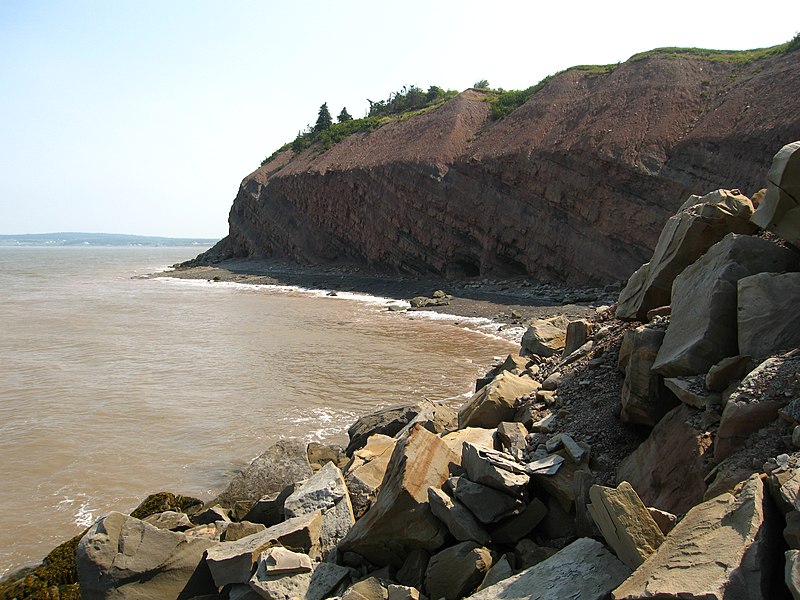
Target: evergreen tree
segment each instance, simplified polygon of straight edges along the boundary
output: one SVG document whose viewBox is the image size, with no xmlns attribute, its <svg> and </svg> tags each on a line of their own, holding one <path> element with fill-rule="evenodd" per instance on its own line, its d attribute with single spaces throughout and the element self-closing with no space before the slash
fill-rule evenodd
<svg viewBox="0 0 800 600">
<path fill-rule="evenodd" d="M 323 103 L 319 109 L 318 118 L 314 127 L 314 133 L 320 133 L 330 128 L 332 124 L 332 118 L 328 108 L 327 103 Z"/>
<path fill-rule="evenodd" d="M 343 107 L 342 111 L 340 113 L 337 118 L 337 121 L 340 123 L 352 120 L 352 116 L 347 111 L 346 107 Z"/>
</svg>

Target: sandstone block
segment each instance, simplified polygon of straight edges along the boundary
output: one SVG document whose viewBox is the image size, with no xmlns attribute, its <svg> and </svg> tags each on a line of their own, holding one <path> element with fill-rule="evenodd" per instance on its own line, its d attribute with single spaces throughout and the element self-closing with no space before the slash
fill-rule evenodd
<svg viewBox="0 0 800 600">
<path fill-rule="evenodd" d="M 705 386 L 705 377 L 701 375 L 696 376 L 691 376 L 668 378 L 664 379 L 664 383 L 667 389 L 677 397 L 679 401 L 695 408 L 702 409 L 711 406 L 721 406 L 722 402 L 722 396 L 718 393 L 709 392 Z"/>
<path fill-rule="evenodd" d="M 737 315 L 739 352 L 757 358 L 763 358 L 783 350 L 790 350 L 800 346 L 800 272 L 782 274 L 772 273 L 761 273 L 740 279 L 738 283 L 738 310 Z"/>
<path fill-rule="evenodd" d="M 595 485 L 590 490 L 591 503 L 588 507 L 589 511 L 607 543 L 621 560 L 632 570 L 642 564 L 663 542 L 664 536 L 639 497 L 629 483 L 623 481 L 616 489 Z"/>
<path fill-rule="evenodd" d="M 266 526 L 259 523 L 253 523 L 247 521 L 228 523 L 221 537 L 221 541 L 229 542 L 238 540 L 243 538 L 266 530 Z"/>
<path fill-rule="evenodd" d="M 537 319 L 526 331 L 523 336 L 521 344 L 523 349 L 529 353 L 545 357 L 551 356 L 558 352 L 563 351 L 566 341 L 566 331 L 570 320 L 565 315 L 559 315 L 545 319 Z"/>
<path fill-rule="evenodd" d="M 441 438 L 444 443 L 454 452 L 460 456 L 462 452 L 464 441 L 480 447 L 490 449 L 494 449 L 494 441 L 496 434 L 496 430 L 477 427 L 468 427 L 443 434 Z"/>
<path fill-rule="evenodd" d="M 485 485 L 508 494 L 517 495 L 523 494 L 530 480 L 523 466 L 506 457 L 502 453 L 476 446 L 468 442 L 464 442 L 462 452 L 462 459 L 461 463 L 466 472 L 467 476 L 471 481 Z"/>
<path fill-rule="evenodd" d="M 619 418 L 624 421 L 653 426 L 670 410 L 679 403 L 671 393 L 666 390 L 661 377 L 651 371 L 652 367 L 666 334 L 663 330 L 646 326 L 642 326 L 634 330 L 630 343 L 630 353 L 625 371 L 625 378 L 622 389 L 622 410 Z"/>
<path fill-rule="evenodd" d="M 591 327 L 590 322 L 584 319 L 580 319 L 569 322 L 566 329 L 565 346 L 562 354 L 562 358 L 568 357 L 587 342 Z"/>
<path fill-rule="evenodd" d="M 419 590 L 413 587 L 398 585 L 388 585 L 388 600 L 422 600 L 425 596 L 420 594 Z"/>
<path fill-rule="evenodd" d="M 497 432 L 502 447 L 515 457 L 519 457 L 523 451 L 527 448 L 527 439 L 528 432 L 525 426 L 521 422 L 502 422 L 498 425 Z"/>
<path fill-rule="evenodd" d="M 452 477 L 447 482 L 446 487 L 452 491 L 454 497 L 466 506 L 480 522 L 486 524 L 495 523 L 508 516 L 519 513 L 525 505 L 519 498 L 501 492 L 481 484 L 475 483 L 464 477 Z"/>
<path fill-rule="evenodd" d="M 451 451 L 438 436 L 417 425 L 411 430 L 406 438 L 398 441 L 389 464 L 378 498 L 369 510 L 352 528 L 339 545 L 339 550 L 356 552 L 376 565 L 401 565 L 407 554 L 415 549 L 436 550 L 443 544 L 446 528 L 430 511 L 427 491 L 429 487 L 441 487 L 448 476 L 451 464 L 457 464 L 461 457 Z"/>
<path fill-rule="evenodd" d="M 350 569 L 330 562 L 323 562 L 317 564 L 313 570 L 310 583 L 305 596 L 304 600 L 322 600 L 329 597 L 338 595 L 341 588 L 349 582 Z"/>
<path fill-rule="evenodd" d="M 762 483 L 757 475 L 746 481 L 735 495 L 727 493 L 693 507 L 667 537 L 655 553 L 612 593 L 615 600 L 635 600 L 658 597 L 671 598 L 700 598 L 718 600 L 730 598 L 745 598 L 755 600 L 772 598 L 770 591 L 772 579 L 775 575 L 768 546 L 773 541 L 768 538 L 769 528 L 765 521 L 765 497 Z"/>
<path fill-rule="evenodd" d="M 549 558 L 512 577 L 507 578 L 468 597 L 472 600 L 555 600 L 567 599 L 586 600 L 602 600 L 629 575 L 630 570 L 598 542 L 589 538 L 580 538 Z"/>
<path fill-rule="evenodd" d="M 165 529 L 175 531 L 180 531 L 192 528 L 194 526 L 185 513 L 172 511 L 166 511 L 146 517 L 143 521 L 160 529 Z"/>
<path fill-rule="evenodd" d="M 280 493 L 286 486 L 311 476 L 312 472 L 307 455 L 306 443 L 299 440 L 281 440 L 253 460 L 246 470 L 235 477 L 216 500 L 225 507 L 234 507 L 238 504 L 246 505 L 245 512 L 262 497 Z"/>
<path fill-rule="evenodd" d="M 432 513 L 445 524 L 454 538 L 460 542 L 472 540 L 481 545 L 489 544 L 490 539 L 488 534 L 475 517 L 463 504 L 450 498 L 443 490 L 431 486 L 428 490 L 429 502 Z"/>
<path fill-rule="evenodd" d="M 459 411 L 458 416 L 459 429 L 470 427 L 496 428 L 500 422 L 513 420 L 517 404 L 517 399 L 536 391 L 540 386 L 538 382 L 527 377 L 520 377 L 504 371 L 494 380 L 470 398 Z"/>
<path fill-rule="evenodd" d="M 474 542 L 469 541 L 457 544 L 438 553 L 431 558 L 426 575 L 425 586 L 428 593 L 431 598 L 451 600 L 457 600 L 474 591 L 484 578 L 491 567 L 493 559 L 490 551 Z"/>
<path fill-rule="evenodd" d="M 289 518 L 315 512 L 319 510 L 324 511 L 332 507 L 339 501 L 348 495 L 347 488 L 341 472 L 335 464 L 329 462 L 309 479 L 297 485 L 294 492 L 284 501 L 284 513 Z"/>
<path fill-rule="evenodd" d="M 763 229 L 771 230 L 796 246 L 800 246 L 800 187 L 800 142 L 794 142 L 783 147 L 775 156 L 767 177 L 767 192 L 763 200 L 750 220 Z"/>
<path fill-rule="evenodd" d="M 186 598 L 215 591 L 214 585 L 203 562 L 203 553 L 217 542 L 203 538 L 190 538 L 181 533 L 158 528 L 138 519 L 116 512 L 112 512 L 96 521 L 85 534 L 78 545 L 76 556 L 78 580 L 82 597 L 89 600 L 111 598 L 137 599 L 152 598 Z"/>
<path fill-rule="evenodd" d="M 653 370 L 667 377 L 702 374 L 725 357 L 738 355 L 736 314 L 737 300 L 736 286 L 739 279 L 763 272 L 780 272 L 792 269 L 798 261 L 791 251 L 760 238 L 730 234 L 709 249 L 705 254 L 676 277 L 672 290 L 672 317 L 662 344 L 653 366 Z"/>
<path fill-rule="evenodd" d="M 652 431 L 649 437 L 630 455 L 621 462 L 617 471 L 617 481 L 629 481 L 646 505 L 677 514 L 683 514 L 702 500 L 705 489 L 705 477 L 709 470 L 707 454 L 711 446 L 711 437 L 696 422 L 701 413 L 685 405 L 681 405 L 665 415 Z"/>
<path fill-rule="evenodd" d="M 729 233 L 751 234 L 755 231 L 749 220 L 754 211 L 750 200 L 735 190 L 720 189 L 701 197 L 691 195 L 677 213 L 668 220 L 660 235 L 651 260 L 634 273 L 620 295 L 615 313 L 618 318 L 646 321 L 648 310 L 669 304 L 673 281 L 683 270 L 702 256 L 713 245 Z"/>
<path fill-rule="evenodd" d="M 304 598 L 309 588 L 312 577 L 312 564 L 310 558 L 306 555 L 289 551 L 283 548 L 272 548 L 262 553 L 257 563 L 256 571 L 250 579 L 249 584 L 258 595 L 268 600 L 288 600 L 294 598 Z"/>
<path fill-rule="evenodd" d="M 756 366 L 750 356 L 742 355 L 725 358 L 710 368 L 706 376 L 705 383 L 707 390 L 714 392 L 723 392 L 735 381 L 741 380 Z"/>
<path fill-rule="evenodd" d="M 396 443 L 396 439 L 380 434 L 375 434 L 369 437 L 364 447 L 354 452 L 351 461 L 345 469 L 345 480 L 351 500 L 355 517 L 360 518 L 373 503 L 384 477 Z"/>
<path fill-rule="evenodd" d="M 495 543 L 502 544 L 514 544 L 524 537 L 531 533 L 536 526 L 544 519 L 547 513 L 547 508 L 542 501 L 537 498 L 532 498 L 522 512 L 497 525 L 491 532 L 491 538 Z"/>
<path fill-rule="evenodd" d="M 564 460 L 564 456 L 568 452 L 561 450 L 552 457 L 560 457 L 562 461 L 559 470 L 554 474 L 549 474 L 538 472 L 531 475 L 532 483 L 558 501 L 567 513 L 572 511 L 578 490 L 575 481 L 577 474 L 588 471 L 588 466 L 577 464 L 570 460 Z"/>
<path fill-rule="evenodd" d="M 388 600 L 388 590 L 382 584 L 378 578 L 374 577 L 370 577 L 356 583 L 352 586 L 348 588 L 342 596 L 342 600 Z"/>
<path fill-rule="evenodd" d="M 408 554 L 401 568 L 397 571 L 396 578 L 397 582 L 403 585 L 413 587 L 418 589 L 422 589 L 428 564 L 430 560 L 430 554 L 424 550 L 415 550 Z"/>
</svg>

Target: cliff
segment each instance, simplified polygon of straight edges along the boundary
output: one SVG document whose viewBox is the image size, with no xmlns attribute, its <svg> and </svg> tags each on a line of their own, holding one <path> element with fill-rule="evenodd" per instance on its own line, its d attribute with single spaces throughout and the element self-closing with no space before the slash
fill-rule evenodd
<svg viewBox="0 0 800 600">
<path fill-rule="evenodd" d="M 230 234 L 198 261 L 212 262 L 230 258 L 284 258 L 303 263 L 359 264 L 376 271 L 456 277 L 522 275 L 580 285 L 596 285 L 624 279 L 650 255 L 664 222 L 691 193 L 721 187 L 739 187 L 748 196 L 761 188 L 774 150 L 800 136 L 800 52 L 794 51 L 748 62 L 709 60 L 698 55 L 654 52 L 610 69 L 575 68 L 556 75 L 506 118 L 492 122 L 487 91 L 470 89 L 432 111 L 386 125 L 370 133 L 356 133 L 325 151 L 317 144 L 297 155 L 286 149 L 244 179 L 230 211 Z"/>
</svg>

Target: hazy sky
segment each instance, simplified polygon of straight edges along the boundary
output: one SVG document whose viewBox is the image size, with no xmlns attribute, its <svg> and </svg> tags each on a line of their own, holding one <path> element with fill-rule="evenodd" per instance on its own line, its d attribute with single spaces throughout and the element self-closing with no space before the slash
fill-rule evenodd
<svg viewBox="0 0 800 600">
<path fill-rule="evenodd" d="M 335 117 L 344 105 L 354 117 L 364 116 L 370 99 L 380 100 L 407 84 L 463 90 L 484 77 L 493 87 L 526 88 L 552 73 L 576 64 L 615 63 L 641 51 L 664 46 L 695 46 L 725 49 L 758 48 L 789 41 L 800 28 L 799 0 L 749 1 L 580 2 L 405 0 L 401 2 L 362 1 L 124 0 L 68 1 L 0 0 L 0 233 L 79 231 L 220 237 L 227 233 L 227 215 L 241 179 L 259 165 L 260 161 L 315 120 L 319 106 L 326 101 Z"/>
</svg>

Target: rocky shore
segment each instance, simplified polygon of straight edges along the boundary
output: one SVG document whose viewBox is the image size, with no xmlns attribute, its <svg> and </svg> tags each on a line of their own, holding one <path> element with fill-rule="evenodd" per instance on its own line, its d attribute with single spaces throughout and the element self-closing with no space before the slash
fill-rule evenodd
<svg viewBox="0 0 800 600">
<path fill-rule="evenodd" d="M 477 381 L 475 394 L 458 410 L 427 401 L 368 414 L 351 425 L 346 449 L 285 439 L 265 450 L 211 503 L 163 492 L 150 497 L 130 515 L 107 513 L 81 535 L 54 550 L 40 566 L 0 584 L 1 598 L 125 598 L 402 600 L 424 598 L 634 600 L 647 598 L 764 599 L 800 598 L 800 250 L 800 141 L 776 154 L 765 191 L 748 198 L 735 189 L 689 197 L 663 229 L 651 259 L 632 275 L 613 306 L 602 310 L 580 307 L 581 314 L 507 316 L 528 321 L 518 354 L 510 355 Z M 204 278 L 274 277 L 228 270 L 193 272 Z M 430 294 L 430 282 L 424 282 L 425 299 L 453 302 L 446 294 Z M 477 288 L 463 296 L 484 294 L 503 291 Z M 530 297 L 546 296 L 543 284 Z"/>
</svg>

